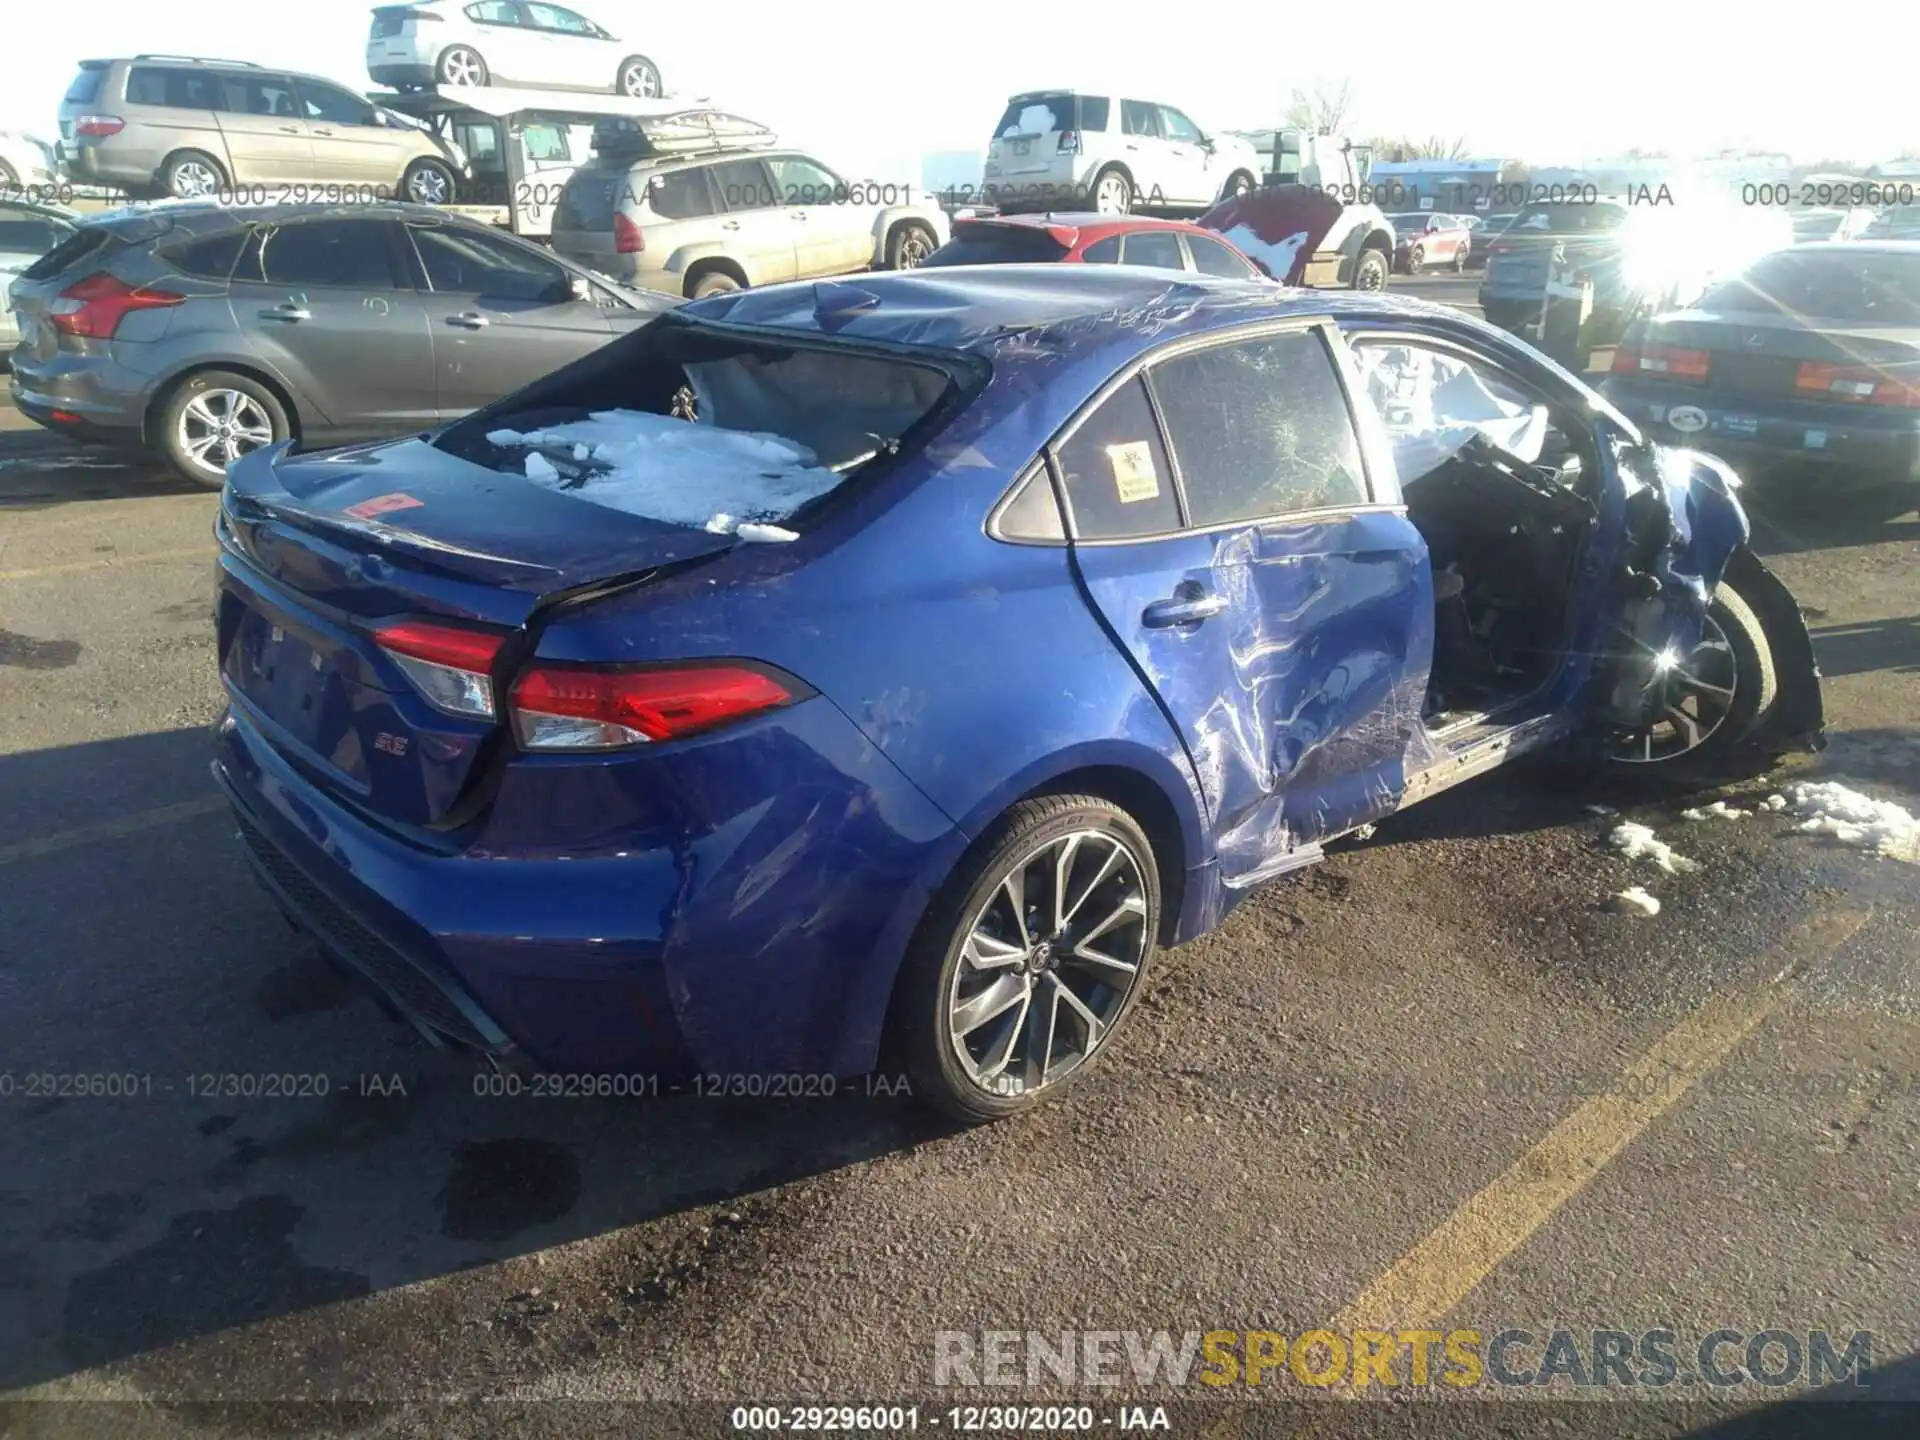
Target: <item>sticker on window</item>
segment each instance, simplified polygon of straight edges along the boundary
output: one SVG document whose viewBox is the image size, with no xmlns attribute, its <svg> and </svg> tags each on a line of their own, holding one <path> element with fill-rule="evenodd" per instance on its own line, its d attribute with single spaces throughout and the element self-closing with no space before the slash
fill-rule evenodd
<svg viewBox="0 0 1920 1440">
<path fill-rule="evenodd" d="M 1146 441 L 1106 446 L 1107 453 L 1113 471 L 1117 494 L 1121 503 L 1128 504 L 1155 498 L 1160 492 L 1150 444 Z"/>
</svg>

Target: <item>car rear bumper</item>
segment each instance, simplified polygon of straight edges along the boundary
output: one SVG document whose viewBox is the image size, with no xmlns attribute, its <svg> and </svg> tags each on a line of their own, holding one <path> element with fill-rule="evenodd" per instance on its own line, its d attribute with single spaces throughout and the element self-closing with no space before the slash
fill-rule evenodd
<svg viewBox="0 0 1920 1440">
<path fill-rule="evenodd" d="M 1604 380 L 1601 392 L 1654 440 L 1715 453 L 1740 469 L 1761 473 L 1794 470 L 1817 472 L 1837 488 L 1868 488 L 1901 481 L 1920 484 L 1920 412 L 1890 408 L 1877 413 L 1864 408 L 1769 397 L 1747 397 L 1624 377 Z M 1682 416 L 1693 428 L 1680 429 L 1671 422 L 1674 411 L 1698 410 L 1699 416 Z"/>
<path fill-rule="evenodd" d="M 47 363 L 25 355 L 24 348 L 14 351 L 8 385 L 10 398 L 17 409 L 43 426 L 74 438 L 136 444 L 142 439 L 146 401 L 144 382 L 136 390 L 124 387 L 112 361 L 104 357 L 62 355 Z"/>
<path fill-rule="evenodd" d="M 943 875 L 965 840 L 878 755 L 826 700 L 793 709 L 781 740 L 795 792 L 677 837 L 640 832 L 623 847 L 568 855 L 516 853 L 482 838 L 461 848 L 425 849 L 342 804 L 271 746 L 243 702 L 234 702 L 216 728 L 214 774 L 231 803 L 254 870 L 286 914 L 400 1014 L 435 1039 L 556 1071 L 650 1075 L 664 1083 L 693 1074 L 854 1075 L 872 1067 L 899 959 L 926 900 L 921 874 Z M 544 787 L 536 809 L 550 819 L 558 807 L 585 829 L 616 825 L 609 816 L 577 818 L 581 796 L 610 777 L 536 767 L 517 783 Z M 508 780 L 493 802 L 493 835 L 526 818 L 531 801 Z M 739 778 L 715 773 L 713 753 L 686 755 L 684 780 L 705 780 L 715 805 Z M 812 755 L 791 742 L 804 730 L 816 742 Z"/>
</svg>

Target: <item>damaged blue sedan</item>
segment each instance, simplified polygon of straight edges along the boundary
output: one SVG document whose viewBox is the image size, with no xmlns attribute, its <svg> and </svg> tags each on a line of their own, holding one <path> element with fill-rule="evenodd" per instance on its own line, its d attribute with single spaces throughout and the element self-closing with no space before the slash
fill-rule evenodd
<svg viewBox="0 0 1920 1440">
<path fill-rule="evenodd" d="M 276 445 L 234 465 L 221 501 L 218 648 L 228 698 L 214 765 L 259 876 L 290 919 L 428 1036 L 518 1064 L 628 1076 L 644 1088 L 695 1075 L 759 1077 L 751 1093 L 786 1093 L 898 1062 L 920 1096 L 969 1121 L 1015 1113 L 1068 1085 L 1122 1026 L 1160 951 L 1214 928 L 1255 884 L 1311 863 L 1338 837 L 1508 761 L 1549 747 L 1595 766 L 1712 777 L 1822 738 L 1820 683 L 1799 607 L 1751 550 L 1734 474 L 1712 457 L 1656 447 L 1593 390 L 1501 331 L 1433 304 L 1121 267 L 988 266 L 745 291 L 689 306 L 433 435 L 305 455 Z"/>
</svg>

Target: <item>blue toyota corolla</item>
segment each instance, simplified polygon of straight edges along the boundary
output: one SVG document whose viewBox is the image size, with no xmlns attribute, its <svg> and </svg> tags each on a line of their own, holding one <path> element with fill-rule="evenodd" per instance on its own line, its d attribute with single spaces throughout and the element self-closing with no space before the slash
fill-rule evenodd
<svg viewBox="0 0 1920 1440">
<path fill-rule="evenodd" d="M 968 1119 L 1006 1115 L 1058 1090 L 1123 1023 L 1158 950 L 1210 930 L 1254 884 L 1313 862 L 1336 836 L 1543 746 L 1587 763 L 1722 775 L 1745 756 L 1822 743 L 1820 684 L 1797 604 L 1752 553 L 1732 471 L 1704 455 L 1655 448 L 1591 390 L 1512 338 L 1449 309 L 1380 295 L 1337 295 L 1125 267 L 1007 266 L 889 274 L 741 292 L 687 307 L 435 435 L 308 455 L 264 449 L 232 467 L 219 516 L 218 654 L 228 698 L 214 766 L 257 872 L 286 914 L 430 1037 L 560 1070 L 645 1075 L 850 1076 L 896 1052 L 921 1095 Z"/>
</svg>

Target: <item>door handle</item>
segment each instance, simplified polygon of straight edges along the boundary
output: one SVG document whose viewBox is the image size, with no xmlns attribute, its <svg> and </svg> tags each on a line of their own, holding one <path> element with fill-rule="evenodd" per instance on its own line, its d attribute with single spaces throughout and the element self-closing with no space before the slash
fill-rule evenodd
<svg viewBox="0 0 1920 1440">
<path fill-rule="evenodd" d="M 311 311 L 289 303 L 258 311 L 258 319 L 295 323 L 311 319 Z"/>
<path fill-rule="evenodd" d="M 447 323 L 454 326 L 474 330 L 485 329 L 491 323 L 485 316 L 472 312 L 465 312 L 460 314 L 447 317 Z"/>
<path fill-rule="evenodd" d="M 289 127 L 278 127 L 280 133 L 297 134 L 301 133 L 299 127 L 287 126 Z"/>
<path fill-rule="evenodd" d="M 721 228 L 730 231 L 737 231 L 740 227 L 740 222 L 736 221 L 727 221 L 722 224 Z"/>
<path fill-rule="evenodd" d="M 1226 610 L 1229 603 L 1225 596 L 1202 594 L 1194 596 L 1169 597 L 1147 605 L 1142 617 L 1143 624 L 1150 628 L 1169 628 L 1197 624 Z"/>
<path fill-rule="evenodd" d="M 789 218 L 804 221 L 808 219 L 808 214 L 804 211 L 789 212 Z"/>
</svg>

